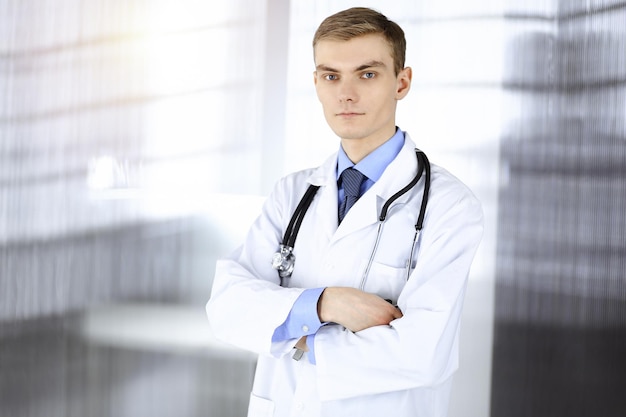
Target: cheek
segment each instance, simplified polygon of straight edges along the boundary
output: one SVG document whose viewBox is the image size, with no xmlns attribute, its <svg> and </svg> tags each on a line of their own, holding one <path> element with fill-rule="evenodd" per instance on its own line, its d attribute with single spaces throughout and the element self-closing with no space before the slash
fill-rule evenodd
<svg viewBox="0 0 626 417">
<path fill-rule="evenodd" d="M 382 109 L 382 107 L 383 107 L 391 109 L 395 106 L 396 99 L 396 95 L 394 91 L 388 90 L 384 90 L 386 91 L 381 91 L 377 96 L 376 101 Z"/>
</svg>

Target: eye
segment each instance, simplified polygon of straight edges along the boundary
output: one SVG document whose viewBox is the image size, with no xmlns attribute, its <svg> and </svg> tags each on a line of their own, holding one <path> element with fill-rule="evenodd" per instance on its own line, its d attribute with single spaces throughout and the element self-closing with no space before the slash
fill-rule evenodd
<svg viewBox="0 0 626 417">
<path fill-rule="evenodd" d="M 327 74 L 323 76 L 324 79 L 328 81 L 334 81 L 338 79 L 337 75 L 333 74 Z"/>
<path fill-rule="evenodd" d="M 373 72 L 365 72 L 364 74 L 363 72 L 362 78 L 369 79 L 371 79 L 375 77 L 375 73 Z"/>
</svg>

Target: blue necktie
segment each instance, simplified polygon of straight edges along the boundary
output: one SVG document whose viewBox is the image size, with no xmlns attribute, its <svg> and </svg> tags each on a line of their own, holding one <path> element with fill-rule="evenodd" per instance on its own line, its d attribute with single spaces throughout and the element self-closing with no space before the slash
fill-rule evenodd
<svg viewBox="0 0 626 417">
<path fill-rule="evenodd" d="M 341 177 L 342 186 L 345 194 L 345 196 L 339 207 L 339 222 L 341 223 L 346 214 L 358 199 L 360 195 L 360 190 L 361 184 L 366 177 L 362 173 L 357 170 L 352 168 L 348 168 L 342 172 Z"/>
</svg>

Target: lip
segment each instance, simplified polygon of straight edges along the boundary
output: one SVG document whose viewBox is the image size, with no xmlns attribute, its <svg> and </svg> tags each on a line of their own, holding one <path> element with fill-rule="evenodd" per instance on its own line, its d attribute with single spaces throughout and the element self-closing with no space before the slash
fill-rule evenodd
<svg viewBox="0 0 626 417">
<path fill-rule="evenodd" d="M 351 112 L 340 112 L 342 113 L 337 113 L 336 116 L 344 118 L 351 118 L 363 115 L 365 113 Z"/>
</svg>

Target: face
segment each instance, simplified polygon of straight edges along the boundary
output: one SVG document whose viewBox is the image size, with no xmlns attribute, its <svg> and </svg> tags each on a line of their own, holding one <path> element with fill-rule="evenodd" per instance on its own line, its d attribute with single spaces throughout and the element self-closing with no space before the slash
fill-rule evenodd
<svg viewBox="0 0 626 417">
<path fill-rule="evenodd" d="M 315 47 L 315 65 L 314 80 L 318 97 L 322 105 L 325 117 L 330 127 L 341 139 L 345 150 L 356 147 L 368 154 L 395 134 L 395 114 L 397 101 L 403 98 L 409 91 L 411 80 L 411 68 L 406 68 L 396 75 L 390 46 L 383 36 L 378 34 L 370 34 L 346 41 L 320 40 Z"/>
</svg>

